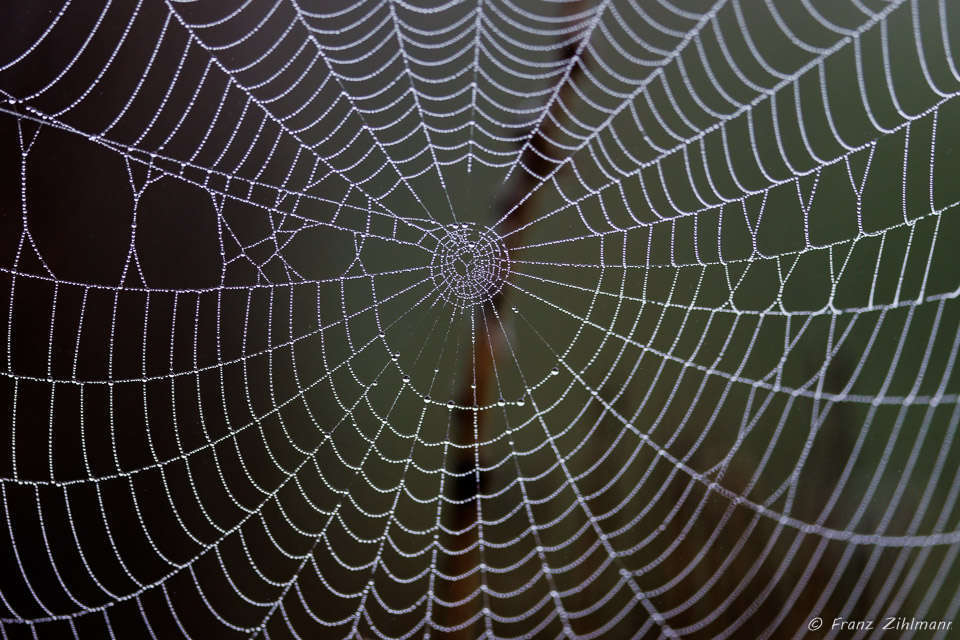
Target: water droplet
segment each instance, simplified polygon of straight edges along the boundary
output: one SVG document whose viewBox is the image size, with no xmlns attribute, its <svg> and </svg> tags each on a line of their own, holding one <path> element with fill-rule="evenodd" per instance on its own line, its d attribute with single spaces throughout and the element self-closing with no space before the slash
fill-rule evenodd
<svg viewBox="0 0 960 640">
<path fill-rule="evenodd" d="M 423 399 L 425 403 L 430 403 L 431 401 L 431 396 L 427 395 L 423 397 Z"/>
<path fill-rule="evenodd" d="M 410 376 L 405 374 L 405 375 L 402 376 L 403 381 L 405 382 L 409 382 L 410 380 Z"/>
<path fill-rule="evenodd" d="M 552 376 L 558 375 L 559 374 L 559 370 L 556 366 L 552 368 L 550 374 Z"/>
<path fill-rule="evenodd" d="M 502 407 L 505 406 L 506 402 L 504 398 L 500 398 L 497 402 L 497 405 Z"/>
<path fill-rule="evenodd" d="M 517 405 L 522 407 L 523 406 L 525 405 L 525 401 L 523 397 L 522 397 L 518 399 L 517 404 Z"/>
<path fill-rule="evenodd" d="M 453 408 L 455 405 L 455 403 L 451 400 L 447 402 L 447 407 L 449 408 Z"/>
</svg>

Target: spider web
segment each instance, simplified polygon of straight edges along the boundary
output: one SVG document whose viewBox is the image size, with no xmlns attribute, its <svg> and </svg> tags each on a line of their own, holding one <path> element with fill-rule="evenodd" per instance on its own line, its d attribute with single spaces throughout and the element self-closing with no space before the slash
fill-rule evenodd
<svg viewBox="0 0 960 640">
<path fill-rule="evenodd" d="M 958 421 L 960 182 L 960 74 L 954 49 L 960 14 L 947 0 L 817 2 L 668 0 L 400 2 L 317 3 L 306 0 L 212 3 L 107 1 L 17 7 L 0 44 L 0 132 L 4 150 L 0 218 L 3 431 L 11 447 L 0 463 L 4 519 L 0 630 L 4 638 L 49 637 L 800 637 L 811 618 L 955 620 L 960 543 Z"/>
</svg>

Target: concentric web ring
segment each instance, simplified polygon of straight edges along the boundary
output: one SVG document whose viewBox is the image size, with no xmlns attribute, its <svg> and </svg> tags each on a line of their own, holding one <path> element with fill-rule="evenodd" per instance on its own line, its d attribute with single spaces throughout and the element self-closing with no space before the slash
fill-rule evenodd
<svg viewBox="0 0 960 640">
<path fill-rule="evenodd" d="M 200 638 L 872 638 L 833 621 L 895 621 L 890 637 L 951 638 L 960 609 L 960 272 L 956 249 L 960 241 L 960 6 L 950 0 L 469 0 L 464 2 L 267 0 L 235 2 L 47 0 L 13 4 L 0 30 L 0 433 L 7 445 L 0 456 L 0 638 Z"/>
</svg>

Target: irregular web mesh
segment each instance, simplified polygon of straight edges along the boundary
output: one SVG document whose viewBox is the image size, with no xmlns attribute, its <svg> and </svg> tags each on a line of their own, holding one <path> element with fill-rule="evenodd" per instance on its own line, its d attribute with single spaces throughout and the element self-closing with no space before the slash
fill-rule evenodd
<svg viewBox="0 0 960 640">
<path fill-rule="evenodd" d="M 273 0 L 210 2 L 72 0 L 17 3 L 0 28 L 0 301 L 0 427 L 9 446 L 0 457 L 0 630 L 3 638 L 802 637 L 810 620 L 838 618 L 952 620 L 958 616 L 960 350 L 960 99 L 960 6 L 949 0 L 459 0 L 450 2 Z"/>
</svg>

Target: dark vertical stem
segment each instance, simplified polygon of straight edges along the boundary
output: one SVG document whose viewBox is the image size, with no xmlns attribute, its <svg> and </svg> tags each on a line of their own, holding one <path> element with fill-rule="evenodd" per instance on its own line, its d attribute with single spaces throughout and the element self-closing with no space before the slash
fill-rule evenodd
<svg viewBox="0 0 960 640">
<path fill-rule="evenodd" d="M 506 183 L 498 196 L 494 212 L 497 218 L 505 216 L 500 233 L 505 239 L 509 253 L 522 246 L 523 227 L 534 218 L 536 198 L 532 193 L 559 162 L 564 161 L 563 152 L 550 141 L 560 133 L 558 124 L 566 119 L 561 105 L 574 94 L 573 87 L 582 74 L 583 59 L 576 57 L 582 41 L 576 40 L 563 47 L 557 58 L 570 61 L 569 71 L 563 84 L 548 107 L 546 116 L 526 140 L 515 179 Z M 453 471 L 458 474 L 451 486 L 450 497 L 455 501 L 445 511 L 445 526 L 455 532 L 448 543 L 453 550 L 465 549 L 478 542 L 478 500 L 487 484 L 486 473 L 482 470 L 486 456 L 483 444 L 486 440 L 484 411 L 455 410 L 453 439 L 461 448 L 454 449 L 452 457 Z M 494 367 L 503 354 L 505 339 L 501 325 L 497 319 L 505 304 L 505 286 L 475 318 L 480 323 L 474 333 L 473 351 L 458 399 L 461 407 L 481 406 L 493 401 Z M 478 547 L 474 547 L 469 553 L 448 555 L 444 573 L 452 576 L 466 576 L 447 583 L 440 595 L 447 601 L 456 602 L 466 599 L 480 587 L 480 572 L 465 575 L 480 563 Z M 448 609 L 445 626 L 461 624 L 474 614 L 475 608 L 467 603 Z M 472 624 L 447 635 L 451 638 L 474 638 Z M 577 13 L 584 3 L 565 4 L 568 14 Z"/>
</svg>

